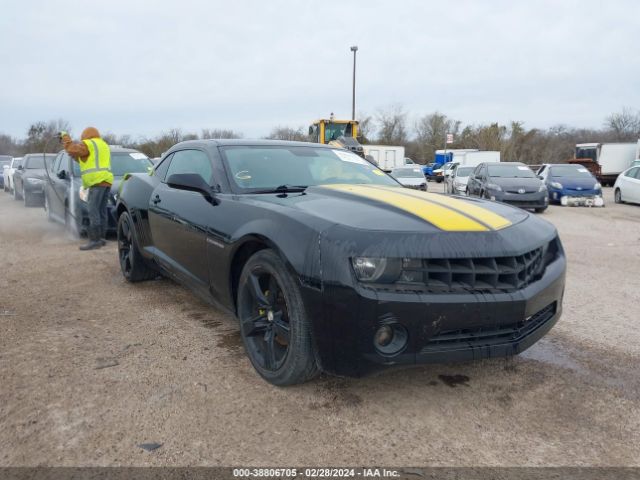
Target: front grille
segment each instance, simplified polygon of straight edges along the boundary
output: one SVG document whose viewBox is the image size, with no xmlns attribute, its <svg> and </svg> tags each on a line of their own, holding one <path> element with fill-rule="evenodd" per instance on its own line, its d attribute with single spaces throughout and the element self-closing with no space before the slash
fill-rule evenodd
<svg viewBox="0 0 640 480">
<path fill-rule="evenodd" d="M 521 321 L 511 324 L 488 327 L 480 327 L 472 329 L 464 329 L 445 331 L 431 337 L 426 346 L 422 348 L 421 353 L 425 354 L 450 350 L 457 350 L 461 348 L 469 348 L 518 342 L 554 316 L 556 312 L 556 302 L 553 302 L 534 314 Z"/>
<path fill-rule="evenodd" d="M 377 285 L 378 289 L 410 291 L 424 291 L 430 293 L 497 293 L 510 292 L 521 289 L 540 278 L 543 274 L 547 265 L 556 259 L 559 249 L 557 240 L 555 239 L 548 244 L 520 255 L 512 256 L 472 258 L 416 259 L 403 259 L 399 280 L 394 285 L 388 286 Z"/>
</svg>

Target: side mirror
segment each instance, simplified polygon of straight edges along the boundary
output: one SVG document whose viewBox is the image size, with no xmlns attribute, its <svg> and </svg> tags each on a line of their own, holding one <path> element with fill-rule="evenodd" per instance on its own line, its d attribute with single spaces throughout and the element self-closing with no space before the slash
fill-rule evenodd
<svg viewBox="0 0 640 480">
<path fill-rule="evenodd" d="M 60 179 L 65 179 L 66 177 L 66 173 L 63 169 L 62 171 L 58 172 L 57 177 Z"/>
<path fill-rule="evenodd" d="M 23 165 L 19 165 L 17 168 L 17 170 L 24 170 L 24 169 Z"/>
<path fill-rule="evenodd" d="M 219 203 L 215 196 L 212 188 L 200 175 L 191 173 L 187 173 L 183 174 L 174 174 L 169 177 L 166 184 L 171 188 L 197 192 L 201 194 L 210 202 L 215 205 Z"/>
<path fill-rule="evenodd" d="M 543 180 L 544 180 L 544 177 L 541 175 L 537 175 L 538 179 Z"/>
</svg>

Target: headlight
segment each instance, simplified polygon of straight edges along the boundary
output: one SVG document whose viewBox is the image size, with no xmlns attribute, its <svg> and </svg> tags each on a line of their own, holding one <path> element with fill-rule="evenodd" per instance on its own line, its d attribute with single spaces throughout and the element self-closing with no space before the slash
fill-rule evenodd
<svg viewBox="0 0 640 480">
<path fill-rule="evenodd" d="M 600 190 L 602 186 L 601 185 L 599 182 L 597 182 L 595 183 L 593 188 L 596 190 Z"/>
<path fill-rule="evenodd" d="M 29 177 L 24 180 L 28 183 L 34 185 L 43 183 L 43 180 L 38 178 Z"/>
<path fill-rule="evenodd" d="M 79 197 L 81 201 L 86 202 L 88 201 L 88 197 L 89 193 L 88 189 L 83 188 L 85 187 L 80 187 L 79 192 Z"/>
<path fill-rule="evenodd" d="M 546 190 L 546 186 L 543 184 L 541 184 L 538 191 L 541 192 Z"/>
<path fill-rule="evenodd" d="M 372 283 L 373 282 L 391 283 L 398 279 L 401 269 L 401 263 L 399 259 L 376 258 L 370 257 L 354 257 L 352 260 L 353 269 L 359 281 Z"/>
<path fill-rule="evenodd" d="M 552 187 L 556 189 L 562 189 L 563 187 L 561 183 L 557 182 L 552 182 L 550 183 L 551 187 Z"/>
<path fill-rule="evenodd" d="M 502 191 L 502 189 L 498 184 L 492 183 L 488 183 L 486 186 L 487 189 L 492 190 L 498 191 Z"/>
</svg>

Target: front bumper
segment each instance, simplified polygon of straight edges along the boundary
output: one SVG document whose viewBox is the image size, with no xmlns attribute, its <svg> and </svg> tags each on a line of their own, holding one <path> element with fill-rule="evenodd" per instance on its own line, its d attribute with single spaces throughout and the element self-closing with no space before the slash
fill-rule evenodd
<svg viewBox="0 0 640 480">
<path fill-rule="evenodd" d="M 28 193 L 30 195 L 35 195 L 33 196 L 39 195 L 43 197 L 44 199 L 44 182 L 36 183 L 32 183 L 25 181 L 24 183 L 23 181 L 23 186 L 24 192 Z"/>
<path fill-rule="evenodd" d="M 558 190 L 554 189 L 549 191 L 549 197 L 551 202 L 570 206 L 595 206 L 599 207 L 604 206 L 604 202 L 601 190 L 566 190 L 568 189 Z"/>
<path fill-rule="evenodd" d="M 564 290 L 566 261 L 561 253 L 546 269 L 541 278 L 520 290 L 508 293 L 483 293 L 446 294 L 382 291 L 364 287 L 360 283 L 352 287 L 326 285 L 323 293 L 304 288 L 305 303 L 314 319 L 317 355 L 323 370 L 339 375 L 359 376 L 388 366 L 475 360 L 493 357 L 503 357 L 518 354 L 532 345 L 550 330 L 560 317 Z M 408 336 L 406 346 L 396 355 L 384 355 L 375 347 L 374 336 L 382 324 L 400 324 Z"/>
<path fill-rule="evenodd" d="M 546 208 L 549 202 L 548 192 L 545 190 L 541 192 L 526 193 L 520 194 L 521 193 L 498 192 L 490 191 L 489 193 L 491 200 L 495 200 L 525 209 Z"/>
</svg>

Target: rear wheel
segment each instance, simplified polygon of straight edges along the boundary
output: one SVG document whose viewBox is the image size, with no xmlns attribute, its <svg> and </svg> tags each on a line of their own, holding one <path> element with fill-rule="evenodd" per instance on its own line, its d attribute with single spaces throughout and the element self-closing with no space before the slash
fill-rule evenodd
<svg viewBox="0 0 640 480">
<path fill-rule="evenodd" d="M 118 252 L 119 261 L 123 275 L 128 282 L 136 282 L 154 279 L 157 275 L 156 271 L 149 267 L 140 252 L 134 228 L 132 219 L 129 213 L 125 210 L 119 218 L 117 230 Z"/>
<path fill-rule="evenodd" d="M 258 252 L 249 259 L 242 271 L 238 288 L 238 315 L 243 342 L 250 360 L 257 372 L 267 381 L 278 386 L 283 386 L 301 383 L 313 378 L 319 372 L 312 345 L 310 321 L 306 313 L 298 285 L 284 263 L 273 250 L 266 249 Z"/>
<path fill-rule="evenodd" d="M 614 199 L 615 203 L 619 203 L 617 204 L 623 203 L 622 196 L 621 192 L 619 188 L 617 188 L 614 193 Z"/>
</svg>

